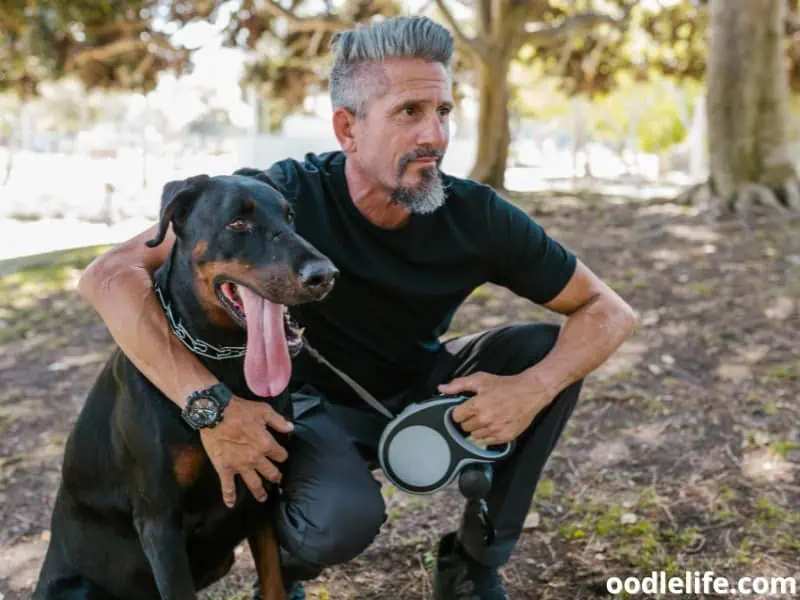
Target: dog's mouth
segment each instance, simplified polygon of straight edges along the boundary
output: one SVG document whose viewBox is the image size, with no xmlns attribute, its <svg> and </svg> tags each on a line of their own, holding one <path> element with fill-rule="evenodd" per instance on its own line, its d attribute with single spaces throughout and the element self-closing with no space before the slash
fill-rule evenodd
<svg viewBox="0 0 800 600">
<path fill-rule="evenodd" d="M 261 396 L 277 396 L 288 384 L 291 373 L 291 359 L 302 349 L 302 329 L 290 316 L 287 309 L 284 305 L 274 303 L 247 287 L 234 281 L 227 280 L 219 283 L 217 287 L 217 293 L 223 305 L 234 320 L 247 331 L 247 343 L 245 359 L 245 375 L 248 385 L 253 392 Z"/>
<path fill-rule="evenodd" d="M 242 327 L 246 327 L 246 316 L 243 301 L 239 293 L 239 286 L 233 282 L 227 281 L 217 285 L 217 294 L 223 305 L 234 320 Z"/>
</svg>

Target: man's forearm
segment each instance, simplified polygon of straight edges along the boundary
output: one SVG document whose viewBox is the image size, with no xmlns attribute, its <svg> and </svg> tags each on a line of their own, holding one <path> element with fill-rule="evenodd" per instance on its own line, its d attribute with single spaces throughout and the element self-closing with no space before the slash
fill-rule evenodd
<svg viewBox="0 0 800 600">
<path fill-rule="evenodd" d="M 555 345 L 548 355 L 541 361 L 521 374 L 524 378 L 531 378 L 537 385 L 545 387 L 554 397 L 571 384 L 583 378 L 603 364 L 634 332 L 637 321 L 635 313 L 627 306 L 605 296 L 597 296 L 566 319 Z"/>
<path fill-rule="evenodd" d="M 163 393 L 178 406 L 183 407 L 186 398 L 191 392 L 219 382 L 169 329 L 166 317 L 154 293 L 151 276 L 145 268 L 121 264 L 116 264 L 110 259 L 109 263 L 86 274 L 79 288 L 82 297 L 93 306 L 105 323 L 115 341 L 137 368 Z"/>
</svg>

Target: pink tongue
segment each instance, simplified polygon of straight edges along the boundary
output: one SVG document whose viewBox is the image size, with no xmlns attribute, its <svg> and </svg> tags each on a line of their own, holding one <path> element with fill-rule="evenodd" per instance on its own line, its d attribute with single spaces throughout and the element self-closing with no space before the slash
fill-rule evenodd
<svg viewBox="0 0 800 600">
<path fill-rule="evenodd" d="M 243 285 L 237 289 L 243 301 L 247 331 L 247 343 L 244 368 L 247 385 L 257 395 L 263 397 L 275 397 L 285 389 L 291 376 L 291 362 L 284 327 L 283 307 L 258 296 Z"/>
</svg>

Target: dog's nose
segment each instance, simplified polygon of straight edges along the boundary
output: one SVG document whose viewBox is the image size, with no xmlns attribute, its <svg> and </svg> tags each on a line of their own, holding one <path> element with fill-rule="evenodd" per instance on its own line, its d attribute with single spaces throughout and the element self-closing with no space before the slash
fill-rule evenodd
<svg viewBox="0 0 800 600">
<path fill-rule="evenodd" d="M 338 269 L 331 263 L 327 261 L 313 260 L 305 263 L 300 269 L 298 275 L 301 283 L 309 292 L 316 293 L 323 293 L 328 291 L 333 285 L 339 273 Z"/>
</svg>

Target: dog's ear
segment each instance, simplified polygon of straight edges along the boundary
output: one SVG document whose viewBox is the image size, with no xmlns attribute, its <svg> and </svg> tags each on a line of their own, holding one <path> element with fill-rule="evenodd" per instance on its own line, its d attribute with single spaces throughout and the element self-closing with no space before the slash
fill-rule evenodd
<svg viewBox="0 0 800 600">
<path fill-rule="evenodd" d="M 158 232 L 155 238 L 146 242 L 147 247 L 156 247 L 163 241 L 171 221 L 176 234 L 180 236 L 184 224 L 194 202 L 206 186 L 210 177 L 204 174 L 191 177 L 183 180 L 171 181 L 165 184 L 162 191 L 159 228 Z"/>
<path fill-rule="evenodd" d="M 249 177 L 256 179 L 270 186 L 279 191 L 280 189 L 273 179 L 272 179 L 267 175 L 266 171 L 248 167 L 237 169 L 233 174 L 235 175 Z"/>
</svg>

